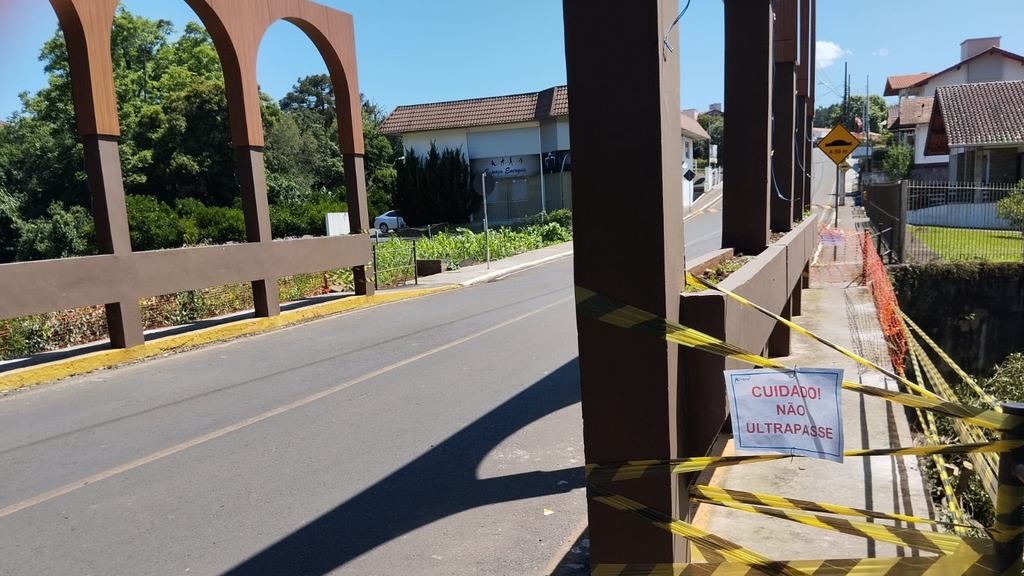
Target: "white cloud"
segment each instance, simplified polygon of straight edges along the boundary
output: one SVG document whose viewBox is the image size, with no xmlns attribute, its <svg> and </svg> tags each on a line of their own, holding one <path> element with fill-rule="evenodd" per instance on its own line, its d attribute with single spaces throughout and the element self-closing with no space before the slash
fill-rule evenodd
<svg viewBox="0 0 1024 576">
<path fill-rule="evenodd" d="M 888 56 L 889 52 L 886 48 L 881 48 L 877 50 L 872 52 L 872 55 L 876 57 L 884 57 Z"/>
<path fill-rule="evenodd" d="M 849 50 L 843 49 L 835 43 L 827 41 L 816 41 L 816 58 L 815 69 L 821 69 L 830 67 L 845 55 L 852 54 Z"/>
</svg>

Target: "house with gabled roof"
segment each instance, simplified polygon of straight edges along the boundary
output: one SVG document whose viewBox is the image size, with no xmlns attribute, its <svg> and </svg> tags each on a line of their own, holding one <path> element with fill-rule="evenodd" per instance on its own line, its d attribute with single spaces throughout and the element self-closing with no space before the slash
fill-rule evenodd
<svg viewBox="0 0 1024 576">
<path fill-rule="evenodd" d="M 959 62 L 939 72 L 894 76 L 887 78 L 885 96 L 899 96 L 900 116 L 891 130 L 896 134 L 897 140 L 912 146 L 914 150 L 914 167 L 912 171 L 912 179 L 945 180 L 950 177 L 950 158 L 946 154 L 925 154 L 925 144 L 928 135 L 934 97 L 938 88 L 959 85 L 1020 80 L 1024 80 L 1024 57 L 1000 48 L 1001 37 L 971 38 L 961 43 L 961 53 Z"/>
<path fill-rule="evenodd" d="M 985 183 L 1015 183 L 1024 177 L 1024 81 L 990 82 L 937 87 L 929 121 L 929 129 L 924 146 L 926 155 L 950 155 L 950 181 Z"/>
<path fill-rule="evenodd" d="M 381 134 L 401 136 L 403 149 L 422 156 L 434 143 L 440 151 L 446 148 L 461 150 L 474 177 L 486 171 L 496 179 L 495 190 L 487 195 L 488 220 L 505 222 L 560 208 L 572 209 L 572 171 L 569 129 L 569 100 L 566 86 L 557 86 L 539 92 L 396 107 L 378 129 Z M 680 126 L 683 148 L 682 163 L 685 170 L 693 167 L 693 140 L 710 138 L 697 121 L 695 114 L 681 113 Z M 681 186 L 684 192 L 684 204 L 693 197 L 693 184 L 684 180 Z M 483 207 L 473 219 L 483 219 Z"/>
</svg>

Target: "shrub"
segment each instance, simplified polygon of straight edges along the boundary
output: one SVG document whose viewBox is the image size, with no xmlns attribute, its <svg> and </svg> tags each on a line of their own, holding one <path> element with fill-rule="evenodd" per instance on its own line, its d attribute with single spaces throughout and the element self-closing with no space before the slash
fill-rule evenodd
<svg viewBox="0 0 1024 576">
<path fill-rule="evenodd" d="M 184 239 L 184 230 L 179 216 L 171 207 L 151 196 L 131 195 L 125 195 L 130 234 L 130 238 L 133 251 L 142 251 L 182 247 Z"/>
<path fill-rule="evenodd" d="M 894 181 L 904 180 L 909 174 L 909 170 L 913 162 L 913 149 L 903 144 L 888 147 L 883 162 L 883 170 L 889 180 Z"/>
<path fill-rule="evenodd" d="M 1024 179 L 1021 179 L 1011 193 L 997 202 L 997 213 L 1000 218 L 1009 222 L 1018 229 L 1024 226 Z"/>
</svg>

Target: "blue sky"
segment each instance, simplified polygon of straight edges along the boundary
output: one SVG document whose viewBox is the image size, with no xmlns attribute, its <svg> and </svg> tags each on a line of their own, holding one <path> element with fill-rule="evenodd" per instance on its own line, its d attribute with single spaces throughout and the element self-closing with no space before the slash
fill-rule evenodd
<svg viewBox="0 0 1024 576">
<path fill-rule="evenodd" d="M 400 105 L 535 91 L 565 82 L 565 71 L 561 0 L 437 0 L 324 0 L 325 4 L 354 14 L 360 90 L 388 110 Z M 1024 1 L 1006 0 L 863 0 L 857 3 L 818 0 L 818 41 L 829 43 L 819 50 L 818 78 L 829 86 L 818 86 L 818 105 L 838 102 L 843 80 L 843 62 L 849 63 L 853 94 L 863 94 L 869 76 L 872 93 L 880 93 L 888 75 L 939 71 L 959 61 L 959 42 L 972 37 L 1002 36 L 1002 48 L 1024 55 Z M 46 0 L 0 0 L 0 50 L 3 72 L 0 76 L 0 119 L 19 109 L 18 92 L 35 91 L 47 82 L 37 58 L 40 46 L 56 29 L 56 18 Z M 681 21 L 682 77 L 682 107 L 704 110 L 713 102 L 722 102 L 723 0 L 693 0 L 689 11 Z M 280 99 L 301 76 L 327 71 L 312 43 L 293 25 L 278 21 L 263 40 L 258 63 L 258 78 L 263 90 Z M 123 0 L 122 5 L 139 15 L 172 20 L 180 30 L 188 20 L 199 20 L 183 0 Z"/>
</svg>

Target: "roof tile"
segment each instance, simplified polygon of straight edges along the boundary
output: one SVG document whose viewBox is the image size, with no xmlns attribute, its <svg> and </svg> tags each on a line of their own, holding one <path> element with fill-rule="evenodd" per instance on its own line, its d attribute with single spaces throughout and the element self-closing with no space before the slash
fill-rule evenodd
<svg viewBox="0 0 1024 576">
<path fill-rule="evenodd" d="M 918 83 L 931 77 L 933 73 L 922 73 L 918 74 L 904 75 L 888 76 L 883 96 L 897 96 L 900 90 L 911 87 Z"/>
<path fill-rule="evenodd" d="M 568 114 L 567 86 L 559 86 L 539 92 L 505 96 L 396 107 L 378 129 L 381 134 L 398 134 L 423 131 L 460 128 L 531 121 Z"/>
<path fill-rule="evenodd" d="M 935 98 L 945 123 L 949 147 L 1002 144 L 1024 144 L 1024 81 L 1010 81 L 967 84 L 937 87 Z"/>
<path fill-rule="evenodd" d="M 900 105 L 899 123 L 901 128 L 910 128 L 920 124 L 927 124 L 930 120 L 934 99 L 930 97 L 917 97 L 903 100 Z"/>
</svg>

